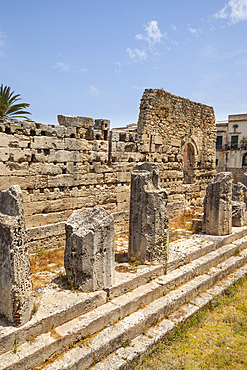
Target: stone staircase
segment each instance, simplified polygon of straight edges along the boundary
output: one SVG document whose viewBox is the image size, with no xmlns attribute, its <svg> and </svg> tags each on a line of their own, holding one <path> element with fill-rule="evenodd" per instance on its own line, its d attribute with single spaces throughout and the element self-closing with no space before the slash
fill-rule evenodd
<svg viewBox="0 0 247 370">
<path fill-rule="evenodd" d="M 179 323 L 194 314 L 235 281 L 247 275 L 247 228 L 235 228 L 232 235 L 225 237 L 211 237 L 204 235 L 196 235 L 186 241 L 172 243 L 167 275 L 162 266 L 137 266 L 134 272 L 116 273 L 116 283 L 106 291 L 90 293 L 75 293 L 61 289 L 53 284 L 37 291 L 39 302 L 36 312 L 28 323 L 18 329 L 3 321 L 0 322 L 0 369 L 30 369 L 40 366 L 47 370 L 56 369 L 118 369 L 126 369 L 148 351 L 171 330 Z"/>
</svg>

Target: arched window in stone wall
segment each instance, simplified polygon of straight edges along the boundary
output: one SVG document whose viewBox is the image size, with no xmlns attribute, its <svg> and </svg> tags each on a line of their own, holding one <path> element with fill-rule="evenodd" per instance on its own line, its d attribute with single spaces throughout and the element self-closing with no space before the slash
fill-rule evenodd
<svg viewBox="0 0 247 370">
<path fill-rule="evenodd" d="M 196 159 L 197 151 L 195 145 L 190 142 L 187 142 L 182 149 L 183 159 L 183 161 L 184 183 L 188 184 L 196 182 L 195 181 Z"/>
</svg>

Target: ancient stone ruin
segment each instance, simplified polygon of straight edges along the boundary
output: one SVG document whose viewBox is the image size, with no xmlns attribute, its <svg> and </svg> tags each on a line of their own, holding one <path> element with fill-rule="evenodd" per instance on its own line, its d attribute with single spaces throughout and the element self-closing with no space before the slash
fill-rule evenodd
<svg viewBox="0 0 247 370">
<path fill-rule="evenodd" d="M 160 181 L 159 166 L 154 163 L 142 163 L 135 166 L 132 172 L 131 177 L 130 213 L 129 222 L 129 246 L 128 253 L 130 258 L 132 257 L 143 263 L 148 262 L 153 262 L 166 264 L 168 257 L 169 230 L 168 228 L 167 207 L 168 195 L 166 190 L 160 188 Z"/>
<path fill-rule="evenodd" d="M 136 164 L 142 162 L 153 162 L 159 165 L 161 184 L 169 193 L 168 214 L 170 218 L 190 205 L 202 206 L 207 184 L 213 180 L 215 173 L 215 143 L 216 137 L 215 120 L 213 108 L 171 94 L 159 89 L 146 89 L 142 97 L 137 128 L 130 132 L 126 129 L 109 131 L 109 120 L 96 119 L 76 116 L 58 116 L 59 125 L 49 125 L 30 121 L 0 120 L 0 191 L 19 183 L 23 193 L 25 216 L 30 250 L 35 251 L 41 245 L 48 248 L 60 244 L 64 245 L 65 237 L 65 222 L 72 213 L 99 206 L 101 206 L 113 213 L 116 230 L 126 229 L 128 222 L 131 172 Z"/>
<path fill-rule="evenodd" d="M 231 233 L 232 229 L 232 174 L 228 172 L 222 172 L 217 174 L 213 182 L 208 185 L 206 195 L 204 201 L 204 230 L 206 234 L 215 235 L 227 235 Z"/>
<path fill-rule="evenodd" d="M 232 185 L 232 176 L 228 173 L 220 173 L 215 178 L 215 126 L 213 109 L 170 94 L 162 90 L 145 90 L 141 103 L 137 130 L 109 130 L 109 120 L 64 116 L 58 116 L 60 126 L 44 125 L 29 121 L 0 121 L 0 183 L 3 188 L 8 184 L 19 183 L 23 189 L 24 209 L 20 187 L 14 186 L 0 193 L 0 312 L 18 327 L 14 327 L 0 317 L 0 369 L 44 368 L 48 370 L 73 368 L 96 369 L 128 368 L 141 359 L 143 355 L 189 318 L 205 307 L 232 284 L 247 276 L 247 227 L 232 229 L 232 224 L 242 226 L 246 215 L 246 187 L 241 184 Z M 64 261 L 67 280 L 63 270 L 50 272 L 49 284 L 34 290 L 36 300 L 32 318 L 29 322 L 33 304 L 24 215 L 28 225 L 29 252 L 52 247 L 47 253 L 63 252 L 66 228 L 66 243 Z M 190 237 L 186 234 L 170 243 L 168 256 L 168 216 L 174 216 L 185 209 L 191 218 L 189 206 L 199 207 L 199 213 L 195 212 L 196 219 L 192 219 L 194 230 L 200 231 L 202 221 L 207 235 L 197 234 Z M 117 231 L 128 229 L 129 218 L 129 260 L 126 253 L 128 244 L 123 243 L 114 257 L 114 223 Z M 201 213 L 204 196 L 204 221 Z"/>
<path fill-rule="evenodd" d="M 235 227 L 243 227 L 246 221 L 246 204 L 243 202 L 232 201 L 232 226 Z"/>
<path fill-rule="evenodd" d="M 247 188 L 243 183 L 239 182 L 237 184 L 233 184 L 232 191 L 232 199 L 233 201 L 242 202 L 247 202 Z"/>
<path fill-rule="evenodd" d="M 26 230 L 23 207 L 23 200 L 20 186 L 16 185 L 5 191 L 0 192 L 0 314 L 3 314 L 6 318 L 17 326 L 25 324 L 30 318 L 33 307 L 33 303 L 30 266 L 27 242 Z"/>
<path fill-rule="evenodd" d="M 114 240 L 114 219 L 110 212 L 102 208 L 97 208 L 72 214 L 66 222 L 66 242 L 64 260 L 64 264 L 68 281 L 71 286 L 81 291 L 94 291 L 107 288 L 114 283 L 115 269 Z"/>
</svg>

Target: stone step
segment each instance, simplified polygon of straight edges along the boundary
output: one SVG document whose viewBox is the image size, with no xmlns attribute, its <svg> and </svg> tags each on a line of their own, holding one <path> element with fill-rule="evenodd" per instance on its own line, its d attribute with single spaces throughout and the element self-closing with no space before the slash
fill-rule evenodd
<svg viewBox="0 0 247 370">
<path fill-rule="evenodd" d="M 53 328 L 58 326 L 76 317 L 101 305 L 107 302 L 107 293 L 103 291 L 88 293 L 73 293 L 68 290 L 53 289 L 52 284 L 44 288 L 36 291 L 37 296 L 36 299 L 37 311 L 33 316 L 31 320 L 21 327 L 15 327 L 8 322 L 4 321 L 0 321 L 0 355 L 27 341 L 31 338 L 36 337 L 41 334 L 49 331 Z"/>
<path fill-rule="evenodd" d="M 237 282 L 239 280 L 247 277 L 247 264 L 237 270 L 221 281 L 212 288 L 210 288 L 193 299 L 188 303 L 182 306 L 177 310 L 169 315 L 166 319 L 161 320 L 157 325 L 153 326 L 129 342 L 127 346 L 121 347 L 104 359 L 99 362 L 94 366 L 89 368 L 91 370 L 126 370 L 142 362 L 145 358 L 154 348 L 157 344 L 165 338 L 168 333 L 175 329 L 177 325 L 181 324 L 189 319 L 201 309 L 208 305 L 211 301 L 226 290 L 230 286 Z M 59 369 L 65 369 L 61 363 Z M 57 369 L 54 366 L 50 369 Z"/>
<path fill-rule="evenodd" d="M 101 291 L 92 293 L 82 293 L 78 292 L 74 293 L 68 290 L 64 291 L 60 290 L 57 285 L 51 284 L 46 287 L 36 290 L 39 297 L 37 305 L 37 311 L 29 322 L 23 326 L 18 328 L 14 327 L 10 324 L 0 320 L 0 354 L 2 354 L 43 333 L 50 331 L 51 329 L 71 320 L 107 302 L 107 298 L 112 299 L 120 296 L 131 290 L 135 289 L 164 274 L 164 268 L 162 265 L 154 266 L 147 266 L 143 265 L 138 267 L 136 273 L 122 274 L 117 275 L 117 282 L 105 292 Z M 178 251 L 173 253 L 168 262 L 168 272 L 178 266 L 182 266 L 186 263 L 206 254 L 230 242 L 237 245 L 242 245 L 242 249 L 247 243 L 247 227 L 235 228 L 230 236 L 219 237 L 202 235 L 195 235 L 192 245 L 188 244 L 187 249 L 183 248 L 186 252 L 182 253 Z M 175 280 L 167 281 L 171 278 L 166 278 L 167 284 L 166 289 L 171 289 L 186 280 L 186 274 L 179 270 L 174 272 L 170 277 L 175 276 Z M 140 298 L 136 306 L 149 303 L 146 298 Z M 160 289 L 156 290 L 149 295 L 157 298 L 157 293 Z M 176 273 L 182 276 L 176 280 Z M 140 288 L 141 293 L 144 288 Z"/>
<path fill-rule="evenodd" d="M 247 237 L 247 227 L 232 228 L 234 229 L 231 235 L 223 236 L 214 236 L 199 234 L 195 235 L 188 240 L 183 240 L 170 244 L 174 247 L 169 248 L 172 249 L 169 254 L 169 258 L 167 266 L 167 272 L 170 272 L 185 264 L 198 258 L 227 244 L 233 243 L 241 240 L 245 241 Z M 109 298 L 111 299 L 119 296 L 142 285 L 159 276 L 164 274 L 164 266 L 160 265 L 156 266 L 139 266 L 135 275 L 131 273 L 127 274 L 120 274 L 116 273 L 116 283 L 106 290 Z M 183 252 L 175 249 L 182 245 Z"/>
<path fill-rule="evenodd" d="M 163 317 L 179 306 L 193 297 L 200 291 L 206 289 L 216 281 L 224 276 L 247 261 L 247 251 L 238 252 L 243 248 L 245 243 L 238 243 L 239 245 L 234 244 L 225 246 L 209 254 L 208 259 L 200 257 L 198 260 L 193 262 L 174 271 L 170 277 L 174 282 L 169 284 L 168 274 L 149 283 L 121 297 L 114 299 L 90 312 L 68 322 L 47 333 L 42 334 L 33 340 L 32 339 L 18 347 L 16 353 L 10 352 L 3 354 L 0 358 L 0 369 L 26 369 L 41 364 L 58 353 L 65 351 L 68 347 L 84 338 L 97 332 L 102 329 L 121 333 L 120 337 L 114 337 L 117 343 L 124 342 L 123 338 L 132 339 L 132 334 L 143 327 L 147 328 L 157 319 Z M 198 276 L 169 293 L 165 297 L 161 296 L 173 286 L 177 286 L 213 265 L 219 263 L 219 261 L 228 257 L 237 252 L 238 255 L 231 257 L 217 266 L 210 269 L 206 274 Z M 138 308 L 149 303 L 147 307 L 133 313 Z M 118 323 L 113 325 L 106 329 L 104 328 L 119 320 L 122 320 Z M 104 343 L 103 336 L 100 340 Z M 95 355 L 98 361 L 100 358 Z M 137 329 L 134 328 L 137 323 Z M 104 335 L 108 335 L 107 331 Z M 103 357 L 108 354 L 106 352 Z M 129 314 L 130 316 L 124 317 Z"/>
<path fill-rule="evenodd" d="M 81 325 L 84 325 L 85 321 L 90 323 L 84 331 L 87 330 L 86 335 L 92 334 L 108 325 L 112 324 L 118 317 L 121 318 L 133 312 L 145 304 L 147 304 L 161 296 L 166 290 L 166 292 L 185 282 L 230 256 L 237 251 L 247 247 L 247 236 L 229 245 L 224 246 L 188 264 L 183 266 L 164 276 L 157 279 L 150 283 L 146 283 L 133 291 L 111 301 L 111 304 L 105 306 L 86 315 Z M 69 321 L 69 327 L 77 326 L 77 322 L 80 318 L 71 322 L 75 317 L 95 308 L 106 302 L 106 292 L 84 293 L 73 293 L 69 291 L 54 291 L 54 289 L 47 288 L 42 291 L 43 295 L 39 306 L 39 310 L 32 320 L 21 328 L 9 327 L 5 327 L 0 336 L 0 354 L 8 351 L 35 337 Z M 153 273 L 155 268 L 151 269 L 148 266 L 148 271 L 143 273 L 145 280 L 149 272 Z M 144 279 L 141 274 L 140 280 Z M 64 301 L 66 301 L 66 306 L 64 306 Z M 114 305 L 112 310 L 112 304 Z"/>
<path fill-rule="evenodd" d="M 173 312 L 183 305 L 195 298 L 206 289 L 212 287 L 214 281 L 220 276 L 227 275 L 244 262 L 247 262 L 247 251 L 244 252 L 242 256 L 235 257 L 231 257 L 231 263 L 223 263 L 218 267 L 220 271 L 214 271 L 210 269 L 209 273 L 198 276 L 162 297 L 158 299 L 115 324 L 105 329 L 92 338 L 80 343 L 74 348 L 66 352 L 52 363 L 44 367 L 45 370 L 66 369 L 87 369 L 102 359 L 121 347 L 127 346 L 130 341 L 139 336 L 153 325 Z M 215 291 L 215 285 L 212 290 Z"/>
</svg>

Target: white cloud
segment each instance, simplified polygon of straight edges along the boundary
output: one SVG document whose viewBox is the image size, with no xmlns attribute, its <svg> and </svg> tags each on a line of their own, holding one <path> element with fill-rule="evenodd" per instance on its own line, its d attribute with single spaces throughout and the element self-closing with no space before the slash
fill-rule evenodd
<svg viewBox="0 0 247 370">
<path fill-rule="evenodd" d="M 158 26 L 158 22 L 156 21 L 152 21 L 150 22 L 149 22 L 148 26 L 145 27 L 145 29 L 147 33 L 149 40 L 155 44 L 156 43 L 160 43 L 162 39 L 165 35 L 166 34 L 162 34 Z"/>
<path fill-rule="evenodd" d="M 135 39 L 140 40 L 146 39 L 145 38 L 142 34 L 138 34 L 135 36 Z"/>
<path fill-rule="evenodd" d="M 225 7 L 215 14 L 214 17 L 220 19 L 228 19 L 230 24 L 233 24 L 242 21 L 247 20 L 247 0 L 230 0 L 225 6 Z"/>
<path fill-rule="evenodd" d="M 121 63 L 120 62 L 116 62 L 114 63 L 115 67 L 114 72 L 118 74 L 121 72 Z"/>
<path fill-rule="evenodd" d="M 142 61 L 148 58 L 150 52 L 154 50 L 156 44 L 158 44 L 162 43 L 163 39 L 167 35 L 166 33 L 162 33 L 158 26 L 158 22 L 156 20 L 152 20 L 146 25 L 144 25 L 145 33 L 143 34 L 140 33 L 136 34 L 135 39 L 139 41 L 141 40 L 145 41 L 148 45 L 146 48 L 140 49 L 136 48 L 132 49 L 128 48 L 126 50 L 130 59 L 133 61 Z"/>
<path fill-rule="evenodd" d="M 175 25 L 171 25 L 171 29 L 174 31 L 177 31 L 177 27 Z"/>
<path fill-rule="evenodd" d="M 198 37 L 199 37 L 199 36 L 201 32 L 201 31 L 202 30 L 191 27 L 188 23 L 188 30 L 193 36 Z"/>
<path fill-rule="evenodd" d="M 140 90 L 142 89 L 138 86 L 134 85 L 132 85 L 132 88 L 139 91 Z"/>
<path fill-rule="evenodd" d="M 67 64 L 63 62 L 59 62 L 57 63 L 53 66 L 51 67 L 57 69 L 63 72 L 71 71 L 71 67 Z"/>
<path fill-rule="evenodd" d="M 132 59 L 134 61 L 140 61 L 144 60 L 148 58 L 148 55 L 146 51 L 145 50 L 141 50 L 136 48 L 132 50 L 133 49 L 127 48 L 126 50 L 131 60 Z"/>
<path fill-rule="evenodd" d="M 163 38 L 166 36 L 166 33 L 162 33 L 158 26 L 158 22 L 155 20 L 148 22 L 148 25 L 144 26 L 146 33 L 145 35 L 138 33 L 135 37 L 136 40 L 144 40 L 149 43 L 149 47 L 151 47 L 155 44 L 157 43 L 161 43 Z"/>
<path fill-rule="evenodd" d="M 100 92 L 99 89 L 98 89 L 94 86 L 90 85 L 92 86 L 89 86 L 89 88 L 88 93 L 93 96 L 95 97 L 99 96 Z"/>
<path fill-rule="evenodd" d="M 87 72 L 90 71 L 86 68 L 83 67 L 79 70 L 82 72 Z"/>
</svg>

